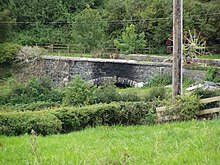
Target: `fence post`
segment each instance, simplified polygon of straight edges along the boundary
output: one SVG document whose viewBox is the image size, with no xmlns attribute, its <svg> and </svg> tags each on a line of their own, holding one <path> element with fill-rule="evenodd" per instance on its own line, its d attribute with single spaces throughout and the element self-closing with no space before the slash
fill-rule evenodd
<svg viewBox="0 0 220 165">
<path fill-rule="evenodd" d="M 51 44 L 51 50 L 53 53 L 53 44 Z"/>
<path fill-rule="evenodd" d="M 70 53 L 70 44 L 68 44 L 67 47 L 67 52 Z"/>
</svg>

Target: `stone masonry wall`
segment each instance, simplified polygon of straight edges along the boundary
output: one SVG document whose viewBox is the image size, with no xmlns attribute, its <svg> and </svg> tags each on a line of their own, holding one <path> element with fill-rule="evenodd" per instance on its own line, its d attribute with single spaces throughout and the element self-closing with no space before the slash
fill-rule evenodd
<svg viewBox="0 0 220 165">
<path fill-rule="evenodd" d="M 116 77 L 116 79 L 125 80 L 129 80 L 127 81 L 134 83 L 132 84 L 143 82 L 147 82 L 156 75 L 160 74 L 171 73 L 172 69 L 172 65 L 168 63 L 150 62 L 139 62 L 132 60 L 124 60 L 108 59 L 86 58 L 64 57 L 44 56 L 44 69 L 46 74 L 51 77 L 55 85 L 60 86 L 64 85 L 69 81 L 76 75 L 80 75 L 81 78 L 86 81 L 90 81 L 96 79 L 106 77 Z M 206 72 L 205 71 L 189 70 L 184 69 L 183 72 L 188 76 L 194 79 L 199 80 L 203 78 Z"/>
</svg>

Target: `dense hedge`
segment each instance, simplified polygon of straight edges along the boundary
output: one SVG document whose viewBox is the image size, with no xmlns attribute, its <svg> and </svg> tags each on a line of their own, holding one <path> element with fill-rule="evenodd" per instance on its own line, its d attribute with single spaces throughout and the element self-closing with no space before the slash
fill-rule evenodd
<svg viewBox="0 0 220 165">
<path fill-rule="evenodd" d="M 0 135 L 18 135 L 26 133 L 30 133 L 31 129 L 34 129 L 37 134 L 47 135 L 57 133 L 64 133 L 79 130 L 84 128 L 88 126 L 107 125 L 121 124 L 125 125 L 140 124 L 146 124 L 154 122 L 155 112 L 155 108 L 152 103 L 146 103 L 142 102 L 130 103 L 120 102 L 122 103 L 100 104 L 90 106 L 80 107 L 65 107 L 52 110 L 48 110 L 37 112 L 18 112 L 0 113 Z"/>
<path fill-rule="evenodd" d="M 62 124 L 60 120 L 59 120 L 53 115 L 45 111 L 46 112 L 33 112 L 35 113 L 29 112 L 20 112 L 4 113 L 0 114 L 0 134 L 7 135 L 18 135 L 28 133 L 33 129 L 38 133 L 44 135 L 52 134 L 57 133 L 61 131 L 61 126 Z"/>
</svg>

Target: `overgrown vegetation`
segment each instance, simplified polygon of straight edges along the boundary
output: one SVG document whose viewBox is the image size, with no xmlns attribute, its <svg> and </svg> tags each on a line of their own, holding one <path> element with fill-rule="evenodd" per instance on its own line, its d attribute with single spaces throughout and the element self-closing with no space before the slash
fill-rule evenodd
<svg viewBox="0 0 220 165">
<path fill-rule="evenodd" d="M 148 88 L 151 87 L 160 86 L 164 86 L 171 85 L 172 83 L 172 76 L 169 74 L 165 74 L 161 75 L 158 75 L 154 76 L 151 80 L 144 85 L 144 86 Z M 195 82 L 191 79 L 187 77 L 183 76 L 183 87 L 187 87 L 193 83 Z"/>
<path fill-rule="evenodd" d="M 220 128 L 220 120 L 218 118 L 214 120 L 195 120 L 184 122 L 171 123 L 148 126 L 103 126 L 95 128 L 89 128 L 82 131 L 61 135 L 40 136 L 26 135 L 15 137 L 0 136 L 0 164 L 26 164 L 67 164 L 71 163 L 76 164 L 177 164 L 181 165 L 188 164 L 218 164 L 219 160 L 220 146 L 219 136 Z M 32 142 L 34 137 L 36 141 Z M 35 151 L 38 151 L 37 156 Z"/>
<path fill-rule="evenodd" d="M 19 45 L 11 43 L 2 43 L 4 44 L 0 44 L 0 64 L 8 62 L 12 62 L 15 59 L 20 47 Z"/>
<path fill-rule="evenodd" d="M 132 0 L 128 1 L 120 0 L 86 0 L 82 1 L 46 0 L 42 0 L 40 4 L 37 0 L 31 1 L 4 1 L 0 0 L 0 33 L 1 43 L 8 40 L 19 44 L 30 45 L 51 43 L 68 44 L 66 43 L 76 44 L 80 47 L 88 52 L 92 50 L 96 50 L 102 48 L 110 48 L 114 47 L 114 40 L 123 37 L 123 32 L 128 27 L 135 26 L 135 34 L 141 35 L 142 41 L 146 40 L 145 48 L 150 48 L 149 53 L 165 53 L 166 41 L 172 32 L 172 4 L 171 0 L 156 1 L 152 0 L 145 1 L 139 0 Z M 184 31 L 195 29 L 201 31 L 204 35 L 208 37 L 207 45 L 211 46 L 215 52 L 220 52 L 217 45 L 219 36 L 219 26 L 220 18 L 218 14 L 220 9 L 219 1 L 189 0 L 185 0 L 183 5 L 184 9 L 184 13 L 183 17 L 184 23 Z M 139 53 L 139 49 L 143 47 L 134 46 L 129 42 L 120 41 L 120 50 L 125 51 L 125 49 L 121 49 L 126 44 L 129 49 L 127 53 L 132 52 Z"/>
<path fill-rule="evenodd" d="M 196 113 L 200 110 L 201 105 L 200 104 L 199 99 L 197 95 L 190 94 L 186 94 L 184 95 L 178 96 L 175 101 L 171 101 L 173 100 L 166 101 L 166 105 L 167 111 L 165 114 L 171 120 L 180 120 L 180 121 L 184 120 L 188 120 L 196 117 Z"/>
<path fill-rule="evenodd" d="M 0 113 L 0 135 L 18 135 L 28 133 L 33 129 L 39 134 L 46 135 L 61 132 L 68 132 L 73 131 L 80 130 L 88 126 L 107 125 L 112 125 L 119 124 L 128 125 L 154 123 L 155 111 L 155 107 L 150 103 L 139 102 L 141 103 L 120 103 L 102 104 L 91 106 L 86 106 L 79 108 L 75 107 L 66 107 L 50 110 L 39 111 L 33 112 L 24 112 L 20 113 L 18 112 L 14 112 Z"/>
<path fill-rule="evenodd" d="M 107 125 L 124 124 L 122 125 L 145 124 L 151 124 L 155 122 L 155 108 L 163 105 L 166 98 L 170 98 L 169 93 L 171 91 L 164 88 L 164 81 L 157 78 L 154 79 L 158 81 L 152 81 L 150 88 L 141 88 L 142 92 L 138 92 L 138 90 L 133 91 L 129 89 L 126 92 L 125 88 L 121 93 L 112 82 L 91 87 L 78 76 L 77 76 L 65 87 L 55 88 L 50 80 L 46 77 L 37 78 L 33 76 L 27 83 L 23 84 L 9 78 L 7 83 L 10 90 L 3 91 L 0 95 L 0 133 L 7 135 L 18 135 L 28 133 L 33 129 L 39 134 L 46 135 L 53 133 L 64 133 L 72 131 L 80 130 L 88 126 Z M 170 116 L 177 116 L 179 120 L 186 120 L 194 118 L 201 107 L 198 99 L 203 97 L 202 94 L 211 95 L 206 92 L 197 92 L 191 95 L 185 95 L 177 99 L 173 108 L 170 101 L 165 103 L 170 111 Z M 54 119 L 51 123 L 46 121 Z M 214 92 L 210 92 L 213 96 Z"/>
<path fill-rule="evenodd" d="M 114 46 L 116 46 L 121 53 L 125 54 L 134 53 L 142 50 L 146 47 L 145 34 L 143 32 L 140 34 L 139 35 L 135 33 L 135 25 L 133 24 L 129 25 L 131 26 L 126 27 L 125 31 L 122 32 L 121 38 L 117 39 L 114 40 Z"/>
<path fill-rule="evenodd" d="M 220 69 L 217 67 L 210 67 L 207 72 L 206 77 L 206 79 L 204 80 L 208 81 L 217 82 L 215 83 L 220 82 Z"/>
<path fill-rule="evenodd" d="M 53 89 L 51 81 L 47 77 L 43 77 L 39 78 L 33 77 L 25 84 L 15 81 L 17 80 L 12 79 L 10 80 L 9 85 L 11 89 L 12 90 L 8 93 L 4 93 L 0 95 L 0 104 L 3 105 L 7 104 L 10 105 L 29 104 L 35 102 L 41 101 L 42 102 L 49 102 L 54 103 L 52 102 L 61 103 L 62 101 L 63 93 Z"/>
</svg>

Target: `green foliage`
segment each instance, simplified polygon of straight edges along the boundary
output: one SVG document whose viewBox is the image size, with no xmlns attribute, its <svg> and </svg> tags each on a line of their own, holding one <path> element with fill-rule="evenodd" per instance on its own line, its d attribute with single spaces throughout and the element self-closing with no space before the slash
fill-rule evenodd
<svg viewBox="0 0 220 165">
<path fill-rule="evenodd" d="M 64 105 L 81 106 L 88 104 L 90 99 L 92 95 L 92 90 L 89 85 L 80 78 L 80 76 L 75 76 L 72 81 L 68 83 L 67 88 L 66 86 L 64 94 L 63 103 Z"/>
<path fill-rule="evenodd" d="M 13 106 L 9 106 L 11 109 L 19 111 L 39 111 L 45 109 L 53 108 L 56 107 L 60 107 L 60 104 L 57 102 L 53 102 L 41 101 L 37 101 L 35 102 L 34 102 L 26 104 L 17 104 Z"/>
<path fill-rule="evenodd" d="M 205 80 L 208 81 L 217 82 L 215 83 L 220 82 L 220 78 L 219 69 L 216 67 L 211 67 L 210 69 L 209 67 L 206 75 Z"/>
<path fill-rule="evenodd" d="M 202 98 L 207 98 L 211 97 L 220 96 L 220 90 L 216 89 L 217 90 L 212 90 L 199 88 L 197 89 L 193 92 L 193 93 L 199 97 L 199 98 L 204 99 Z"/>
<path fill-rule="evenodd" d="M 190 86 L 192 84 L 196 82 L 190 78 L 184 76 L 183 75 L 182 86 L 186 88 Z"/>
<path fill-rule="evenodd" d="M 157 75 L 151 79 L 150 80 L 147 84 L 143 85 L 146 87 L 162 86 L 173 84 L 172 83 L 172 76 L 167 74 L 163 74 L 165 75 Z"/>
<path fill-rule="evenodd" d="M 22 21 L 31 22 L 37 22 L 37 20 L 40 24 L 42 23 L 46 24 L 49 22 L 62 22 L 66 20 L 68 15 L 67 14 L 68 12 L 66 7 L 61 0 L 42 0 L 40 4 L 38 0 L 26 1 L 28 0 L 14 0 L 14 3 L 12 13 L 14 17 L 16 17 L 18 22 L 24 22 Z M 27 29 L 31 27 L 31 24 L 28 24 L 28 26 L 25 26 L 21 24 L 22 25 L 19 25 L 21 29 Z M 55 26 L 58 26 L 60 24 L 55 24 Z"/>
<path fill-rule="evenodd" d="M 35 25 L 31 27 L 33 28 L 22 30 L 21 32 L 17 33 L 15 38 L 14 41 L 15 42 L 22 45 L 34 45 L 38 44 L 39 46 L 50 43 L 57 44 L 55 43 L 62 44 L 72 43 L 72 37 L 70 36 L 71 32 L 72 31 L 66 30 L 64 33 L 64 28 L 59 27 L 55 27 L 46 25 Z"/>
<path fill-rule="evenodd" d="M 7 9 L 1 10 L 0 8 L 0 43 L 2 43 L 8 40 L 10 33 L 11 35 L 12 25 L 15 21 L 14 18 L 13 20 L 10 14 L 10 11 Z"/>
<path fill-rule="evenodd" d="M 155 113 L 155 105 L 152 103 L 142 103 L 144 102 L 137 103 L 133 103 L 130 102 L 126 103 L 122 103 L 121 105 L 121 109 L 119 112 L 119 120 L 120 124 L 130 125 L 137 124 L 150 124 L 154 123 L 154 120 L 156 116 Z"/>
<path fill-rule="evenodd" d="M 112 85 L 114 84 L 107 84 L 109 83 L 105 84 L 99 86 L 95 89 L 93 93 L 93 97 L 91 99 L 91 103 L 109 103 L 114 101 L 118 101 L 120 100 L 120 96 L 118 92 L 116 90 L 116 86 Z"/>
<path fill-rule="evenodd" d="M 0 65 L 0 79 L 4 79 L 12 76 L 12 64 L 8 63 L 3 63 L 1 64 Z"/>
<path fill-rule="evenodd" d="M 30 133 L 32 129 L 38 134 L 45 135 L 52 134 L 60 132 L 61 128 L 61 121 L 59 120 L 53 115 L 49 113 L 45 112 L 25 112 L 21 113 L 13 112 L 11 113 L 1 113 L 0 116 L 0 134 L 3 135 L 19 135 L 27 133 Z"/>
<path fill-rule="evenodd" d="M 56 165 L 61 164 L 108 164 L 115 165 L 130 164 L 134 165 L 149 164 L 157 164 L 159 163 L 169 165 L 199 164 L 216 165 L 219 161 L 219 154 L 220 150 L 219 146 L 220 118 L 212 120 L 195 120 L 184 122 L 180 122 L 154 125 L 150 126 L 102 126 L 95 128 L 89 128 L 82 131 L 45 137 L 39 136 L 36 137 L 37 145 L 37 156 L 33 156 L 32 144 L 30 142 L 33 138 L 33 136 L 23 135 L 25 136 L 14 137 L 0 136 L 0 144 L 1 148 L 0 152 L 1 158 L 1 164 L 52 164 Z M 35 160 L 39 157 L 39 163 Z"/>
<path fill-rule="evenodd" d="M 155 123 L 151 119 L 155 117 L 155 108 L 152 104 L 148 103 L 141 102 L 133 103 L 126 103 L 120 102 L 122 103 L 100 104 L 90 106 L 86 106 L 78 108 L 74 107 L 70 108 L 61 108 L 52 112 L 57 118 L 61 120 L 63 124 L 62 128 L 63 132 L 68 132 L 82 129 L 88 126 L 107 125 L 123 124 L 128 125 L 139 124 L 143 124 L 150 123 L 148 122 Z"/>
<path fill-rule="evenodd" d="M 57 109 L 38 112 L 16 112 L 0 113 L 0 134 L 9 135 L 18 135 L 26 133 L 30 133 L 31 128 L 35 130 L 37 134 L 47 135 L 61 132 L 68 132 L 73 131 L 80 130 L 88 126 L 107 125 L 123 124 L 124 125 L 143 124 L 154 123 L 155 113 L 155 108 L 153 104 L 149 103 L 139 102 L 134 103 L 121 103 L 101 104 L 89 106 L 79 107 L 65 107 Z M 62 124 L 62 131 L 61 128 L 61 122 Z"/>
<path fill-rule="evenodd" d="M 0 2 L 0 22 L 10 22 L 10 24 L 0 24 L 0 32 L 1 42 L 5 41 L 10 36 L 16 43 L 32 45 L 36 44 L 57 43 L 77 43 L 88 52 L 97 49 L 105 47 L 109 48 L 114 46 L 114 40 L 117 40 L 116 45 L 120 45 L 121 51 L 125 53 L 137 52 L 138 49 L 142 48 L 146 45 L 151 48 L 149 53 L 165 53 L 166 40 L 172 32 L 172 13 L 171 0 L 156 1 L 152 0 L 145 1 L 141 0 L 88 0 L 65 0 L 41 0 L 40 4 L 38 0 L 27 1 L 27 0 L 5 0 Z M 207 44 L 213 47 L 217 47 L 216 52 L 219 51 L 217 44 L 220 37 L 219 28 L 220 18 L 217 14 L 220 9 L 218 1 L 185 0 L 183 5 L 184 9 L 184 13 L 183 18 L 184 22 L 184 30 L 193 29 L 197 29 L 202 32 L 205 36 L 209 37 Z M 133 43 L 132 38 L 124 40 L 117 37 L 132 23 L 135 27 L 135 34 L 142 34 L 136 40 L 136 48 Z M 11 24 L 16 21 L 19 22 L 27 22 L 25 23 Z M 139 51 L 137 53 L 144 53 Z"/>
<path fill-rule="evenodd" d="M 6 62 L 12 62 L 12 60 L 14 60 L 18 51 L 20 47 L 19 45 L 11 43 L 2 43 L 4 44 L 0 44 L 0 64 Z"/>
<path fill-rule="evenodd" d="M 91 9 L 90 7 L 86 7 L 85 9 L 76 15 L 75 20 L 75 22 L 77 23 L 73 24 L 73 34 L 72 32 L 73 39 L 76 43 L 81 45 L 85 48 L 86 52 L 89 52 L 95 49 L 102 47 L 105 40 L 105 35 L 104 31 L 105 31 L 106 22 L 103 20 L 101 15 L 99 11 L 97 10 Z"/>
<path fill-rule="evenodd" d="M 63 93 L 53 89 L 51 80 L 46 77 L 36 78 L 37 77 L 32 77 L 28 82 L 27 84 L 22 84 L 24 83 L 17 82 L 14 80 L 10 80 L 10 83 L 12 90 L 9 94 L 3 95 L 0 97 L 5 98 L 0 101 L 2 105 L 3 104 L 9 104 L 13 105 L 20 104 L 27 104 L 40 101 L 52 102 L 56 102 L 61 103 L 63 95 Z"/>
<path fill-rule="evenodd" d="M 148 92 L 146 94 L 144 100 L 148 102 L 152 101 L 163 100 L 165 98 L 166 92 L 165 88 L 163 87 L 154 87 L 150 88 Z"/>
<path fill-rule="evenodd" d="M 166 106 L 167 106 L 167 115 L 171 117 L 171 119 L 176 118 L 178 120 L 186 120 L 193 119 L 196 115 L 196 114 L 200 109 L 201 104 L 200 106 L 199 98 L 195 95 L 191 94 L 189 94 L 185 95 L 177 96 L 175 101 L 174 102 L 170 101 L 169 100 Z"/>
<path fill-rule="evenodd" d="M 117 39 L 114 40 L 114 44 L 120 51 L 122 53 L 126 54 L 133 53 L 137 50 L 145 48 L 146 44 L 145 44 L 146 42 L 144 38 L 145 38 L 145 36 L 143 32 L 140 34 L 136 34 L 135 31 L 135 25 L 133 24 L 129 25 L 131 26 L 126 27 L 125 31 L 122 32 L 122 34 L 121 39 L 117 40 Z"/>
<path fill-rule="evenodd" d="M 121 99 L 119 100 L 126 102 L 132 102 L 141 101 L 142 99 L 142 98 L 138 96 L 137 92 L 123 92 L 125 93 L 121 93 L 120 96 Z"/>
<path fill-rule="evenodd" d="M 209 98 L 217 96 L 220 96 L 220 89 L 210 90 L 211 89 L 206 89 L 198 88 L 200 89 L 196 89 L 193 93 L 198 96 L 198 97 L 202 99 L 205 98 Z M 212 102 L 210 103 L 202 104 L 200 109 L 208 109 L 216 107 L 219 107 L 220 105 L 220 103 L 218 102 Z"/>
<path fill-rule="evenodd" d="M 169 74 L 163 74 L 161 75 L 157 75 L 148 81 L 149 82 L 145 84 L 144 87 L 151 88 L 149 87 L 162 86 L 171 85 L 172 83 L 172 76 Z M 183 76 L 183 87 L 187 87 L 191 84 L 195 82 L 191 79 L 187 77 Z"/>
</svg>

